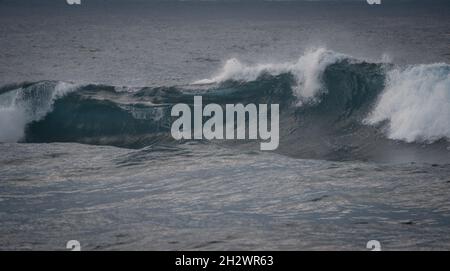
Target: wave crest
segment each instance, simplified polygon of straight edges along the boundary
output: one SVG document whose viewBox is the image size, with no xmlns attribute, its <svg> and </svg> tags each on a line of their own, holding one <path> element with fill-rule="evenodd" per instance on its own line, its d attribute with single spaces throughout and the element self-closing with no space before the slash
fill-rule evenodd
<svg viewBox="0 0 450 271">
<path fill-rule="evenodd" d="M 389 138 L 409 142 L 433 142 L 443 138 L 450 139 L 450 65 L 444 64 L 430 64 L 426 65 L 411 66 L 405 69 L 394 69 L 389 72 L 386 83 L 386 87 L 373 110 L 366 119 L 365 122 L 372 125 L 380 123 L 384 121 L 388 121 L 388 129 L 387 134 Z"/>
<path fill-rule="evenodd" d="M 289 73 L 294 76 L 295 83 L 293 86 L 293 93 L 298 99 L 298 105 L 315 99 L 320 92 L 325 90 L 322 84 L 322 74 L 329 65 L 344 59 L 349 59 L 349 57 L 323 48 L 320 48 L 308 51 L 303 55 L 294 63 L 257 64 L 252 66 L 241 63 L 238 59 L 234 58 L 227 60 L 219 73 L 211 78 L 199 80 L 192 84 L 207 84 L 222 83 L 229 80 L 249 82 L 257 80 L 262 74 L 269 74 L 273 76 Z"/>
</svg>

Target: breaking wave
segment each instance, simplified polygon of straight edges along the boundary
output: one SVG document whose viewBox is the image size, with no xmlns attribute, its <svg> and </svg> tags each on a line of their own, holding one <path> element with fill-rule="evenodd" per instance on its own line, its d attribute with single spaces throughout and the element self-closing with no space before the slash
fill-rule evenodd
<svg viewBox="0 0 450 271">
<path fill-rule="evenodd" d="M 442 138 L 450 138 L 450 66 L 446 64 L 432 64 L 430 65 L 422 65 L 409 67 L 405 69 L 395 69 L 389 72 L 387 79 L 386 88 L 382 94 L 375 108 L 366 120 L 367 124 L 376 124 L 384 121 L 388 121 L 388 138 L 402 140 L 409 142 L 414 142 L 418 141 L 433 142 Z"/>
<path fill-rule="evenodd" d="M 280 152 L 301 157 L 345 160 L 350 159 L 366 159 L 395 152 L 409 155 L 412 149 L 424 149 L 424 144 L 434 151 L 438 150 L 442 157 L 448 156 L 450 132 L 450 66 L 446 64 L 434 64 L 399 67 L 392 64 L 364 61 L 321 48 L 307 52 L 296 61 L 289 63 L 280 63 L 248 65 L 236 59 L 229 59 L 215 76 L 184 86 L 129 88 L 95 84 L 79 85 L 63 82 L 47 81 L 7 85 L 0 88 L 0 142 L 78 142 L 92 144 L 102 144 L 133 148 L 138 148 L 159 142 L 178 144 L 170 136 L 171 117 L 170 108 L 178 102 L 192 104 L 194 95 L 203 95 L 203 103 L 215 103 L 223 105 L 231 103 L 280 103 Z"/>
</svg>

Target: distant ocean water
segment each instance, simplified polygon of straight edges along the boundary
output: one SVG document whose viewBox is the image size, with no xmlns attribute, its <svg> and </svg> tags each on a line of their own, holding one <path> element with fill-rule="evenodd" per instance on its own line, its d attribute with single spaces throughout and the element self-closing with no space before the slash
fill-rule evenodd
<svg viewBox="0 0 450 271">
<path fill-rule="evenodd" d="M 449 249 L 450 135 L 450 6 L 445 2 L 396 3 L 373 7 L 363 3 L 130 3 L 94 1 L 75 9 L 63 4 L 2 1 L 0 15 L 0 65 L 0 176 L 0 249 L 65 249 L 65 241 L 76 239 L 88 250 L 119 249 L 315 249 L 364 249 L 368 240 L 380 240 L 384 249 Z M 280 103 L 280 148 L 274 152 L 260 152 L 255 142 L 215 141 L 174 141 L 170 134 L 170 108 L 178 102 L 192 104 L 194 95 L 202 95 L 205 103 Z"/>
</svg>

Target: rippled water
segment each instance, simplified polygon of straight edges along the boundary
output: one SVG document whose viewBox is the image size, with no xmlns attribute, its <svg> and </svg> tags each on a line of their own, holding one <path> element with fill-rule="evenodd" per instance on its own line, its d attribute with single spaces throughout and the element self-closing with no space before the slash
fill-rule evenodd
<svg viewBox="0 0 450 271">
<path fill-rule="evenodd" d="M 0 241 L 3 249 L 64 249 L 67 240 L 78 239 L 84 249 L 158 249 L 167 250 L 190 249 L 364 249 L 367 241 L 375 239 L 380 241 L 384 249 L 449 249 L 450 203 L 446 200 L 450 191 L 450 166 L 404 164 L 400 165 L 389 165 L 365 163 L 347 163 L 294 159 L 275 154 L 247 153 L 214 145 L 190 144 L 173 147 L 150 147 L 139 150 L 130 150 L 111 147 L 97 147 L 74 144 L 1 144 L 0 179 L 1 213 Z"/>
</svg>

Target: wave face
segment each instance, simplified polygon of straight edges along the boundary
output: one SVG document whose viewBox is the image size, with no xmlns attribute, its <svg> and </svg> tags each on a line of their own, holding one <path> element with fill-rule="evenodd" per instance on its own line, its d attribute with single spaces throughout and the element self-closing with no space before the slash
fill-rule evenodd
<svg viewBox="0 0 450 271">
<path fill-rule="evenodd" d="M 61 82 L 46 81 L 11 85 L 0 88 L 0 142 L 74 142 L 109 145 L 131 148 L 138 148 L 158 143 L 177 144 L 170 135 L 170 127 L 173 120 L 170 116 L 170 108 L 177 103 L 192 104 L 194 95 L 203 95 L 203 103 L 217 103 L 223 105 L 231 103 L 280 103 L 280 145 L 278 152 L 296 157 L 341 160 L 417 161 L 422 160 L 449 160 L 450 118 L 450 66 L 446 64 L 436 64 L 399 67 L 384 63 L 373 63 L 356 59 L 324 49 L 318 49 L 306 53 L 294 63 L 247 65 L 235 59 L 228 60 L 220 71 L 211 78 L 200 80 L 188 86 L 131 88 L 102 85 L 77 85 Z M 256 148 L 254 142 L 233 142 L 243 147 Z"/>
</svg>

